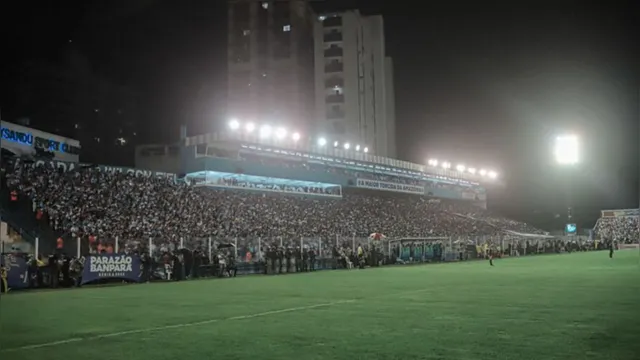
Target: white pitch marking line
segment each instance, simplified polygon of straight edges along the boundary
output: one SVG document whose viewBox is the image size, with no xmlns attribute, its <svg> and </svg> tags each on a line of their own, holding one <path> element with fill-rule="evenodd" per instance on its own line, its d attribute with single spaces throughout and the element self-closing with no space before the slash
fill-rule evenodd
<svg viewBox="0 0 640 360">
<path fill-rule="evenodd" d="M 170 325 L 123 331 L 82 338 L 78 337 L 57 341 L 45 343 L 23 346 L 15 348 L 0 350 L 0 352 L 8 352 L 24 350 L 28 350 L 67 344 L 83 341 L 95 340 L 126 335 L 153 332 L 171 329 L 191 327 L 205 325 L 224 321 L 241 320 L 256 318 L 290 312 L 302 311 L 322 307 L 328 307 L 336 305 L 355 302 L 355 299 L 351 299 L 305 306 L 295 307 L 252 314 L 236 316 L 227 318 L 211 319 L 203 321 Z"/>
</svg>

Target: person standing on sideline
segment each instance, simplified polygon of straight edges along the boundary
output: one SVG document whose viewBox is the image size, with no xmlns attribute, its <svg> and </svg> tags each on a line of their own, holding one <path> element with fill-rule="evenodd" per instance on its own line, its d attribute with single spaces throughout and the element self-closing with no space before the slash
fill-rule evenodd
<svg viewBox="0 0 640 360">
<path fill-rule="evenodd" d="M 62 237 L 58 237 L 56 240 L 56 252 L 57 254 L 61 254 L 64 250 L 64 241 Z"/>
<path fill-rule="evenodd" d="M 5 266 L 1 265 L 0 266 L 0 292 L 2 293 L 6 293 L 9 291 L 8 282 L 8 270 Z"/>
<path fill-rule="evenodd" d="M 613 258 L 614 250 L 614 245 L 613 241 L 612 241 L 609 248 L 609 257 L 612 258 Z"/>
</svg>

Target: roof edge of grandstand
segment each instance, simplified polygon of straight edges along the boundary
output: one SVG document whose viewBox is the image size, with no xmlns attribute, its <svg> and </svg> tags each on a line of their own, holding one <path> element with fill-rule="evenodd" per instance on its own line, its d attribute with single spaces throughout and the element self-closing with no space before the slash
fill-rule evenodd
<svg viewBox="0 0 640 360">
<path fill-rule="evenodd" d="M 430 174 L 450 177 L 454 179 L 476 182 L 484 184 L 492 184 L 502 186 L 505 185 L 500 178 L 488 180 L 484 177 L 467 173 L 461 173 L 454 170 L 414 163 L 407 161 L 370 154 L 345 150 L 341 148 L 336 148 L 328 146 L 319 147 L 311 143 L 307 144 L 296 143 L 295 147 L 279 143 L 274 143 L 274 140 L 260 139 L 260 137 L 244 135 L 235 132 L 231 133 L 223 131 L 203 134 L 183 138 L 181 141 L 184 146 L 192 146 L 206 144 L 238 142 L 248 144 L 260 146 L 266 146 L 290 151 L 305 152 L 310 154 L 325 155 L 345 159 L 365 161 L 380 165 L 421 172 L 425 174 Z"/>
<path fill-rule="evenodd" d="M 476 178 L 468 174 L 450 170 L 413 163 L 407 161 L 362 153 L 352 153 L 344 151 L 340 149 L 330 149 L 331 153 L 327 154 L 326 151 L 317 151 L 316 146 L 309 149 L 293 149 L 271 144 L 262 144 L 239 141 L 241 149 L 256 150 L 262 151 L 266 154 L 282 155 L 312 159 L 323 161 L 329 161 L 346 165 L 342 160 L 355 161 L 372 165 L 374 169 L 382 170 L 397 169 L 419 173 L 428 178 L 434 178 L 440 180 L 450 181 L 456 183 L 467 183 L 472 185 L 485 186 L 493 184 L 502 186 L 505 184 L 499 179 L 493 179 L 489 181 L 481 177 Z M 256 148 L 256 146 L 260 146 L 264 148 Z"/>
</svg>

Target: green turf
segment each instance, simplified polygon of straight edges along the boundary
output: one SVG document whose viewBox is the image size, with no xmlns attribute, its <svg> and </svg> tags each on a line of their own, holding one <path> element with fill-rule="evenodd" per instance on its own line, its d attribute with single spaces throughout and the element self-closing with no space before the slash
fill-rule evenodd
<svg viewBox="0 0 640 360">
<path fill-rule="evenodd" d="M 154 359 L 376 359 L 640 359 L 640 268 L 638 252 L 621 250 L 611 261 L 607 252 L 580 253 L 498 260 L 492 269 L 485 262 L 399 267 L 345 271 L 332 271 L 283 276 L 252 276 L 227 279 L 70 290 L 11 293 L 0 300 L 0 360 L 45 358 L 53 360 Z M 50 343 L 37 348 L 15 350 L 15 348 Z"/>
</svg>

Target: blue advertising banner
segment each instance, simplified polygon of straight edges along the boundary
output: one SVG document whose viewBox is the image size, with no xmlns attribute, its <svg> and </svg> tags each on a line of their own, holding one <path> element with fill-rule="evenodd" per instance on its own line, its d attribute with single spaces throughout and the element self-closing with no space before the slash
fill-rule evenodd
<svg viewBox="0 0 640 360">
<path fill-rule="evenodd" d="M 29 287 L 28 276 L 28 267 L 27 260 L 24 256 L 13 254 L 2 254 L 0 257 L 0 266 L 4 267 L 7 271 L 7 284 L 10 289 L 23 289 Z"/>
<path fill-rule="evenodd" d="M 140 257 L 122 254 L 101 254 L 99 255 L 91 255 L 86 257 L 83 271 L 82 284 L 89 283 L 104 279 L 117 279 L 135 282 L 139 282 L 142 273 Z"/>
</svg>

